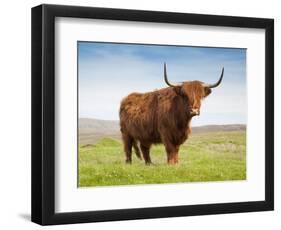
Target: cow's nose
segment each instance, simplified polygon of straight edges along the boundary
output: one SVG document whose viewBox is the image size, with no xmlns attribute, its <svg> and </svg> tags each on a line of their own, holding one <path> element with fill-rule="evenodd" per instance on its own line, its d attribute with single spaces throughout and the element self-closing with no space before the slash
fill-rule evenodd
<svg viewBox="0 0 281 230">
<path fill-rule="evenodd" d="M 196 115 L 200 115 L 200 110 L 196 108 L 195 109 L 191 109 L 191 115 L 195 116 Z"/>
</svg>

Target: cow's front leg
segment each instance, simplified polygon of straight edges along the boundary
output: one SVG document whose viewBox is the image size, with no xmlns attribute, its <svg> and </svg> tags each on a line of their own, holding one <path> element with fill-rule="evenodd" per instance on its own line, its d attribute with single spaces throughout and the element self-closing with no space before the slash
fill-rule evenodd
<svg viewBox="0 0 281 230">
<path fill-rule="evenodd" d="M 167 154 L 167 163 L 170 165 L 174 165 L 178 163 L 178 156 L 179 146 L 177 146 L 168 142 L 169 143 L 165 143 L 165 147 Z"/>
</svg>

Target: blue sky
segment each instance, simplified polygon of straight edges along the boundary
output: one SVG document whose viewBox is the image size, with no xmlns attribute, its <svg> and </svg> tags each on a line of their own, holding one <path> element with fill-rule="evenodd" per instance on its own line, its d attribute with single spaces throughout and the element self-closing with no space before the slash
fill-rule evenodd
<svg viewBox="0 0 281 230">
<path fill-rule="evenodd" d="M 166 62 L 168 75 L 171 82 L 178 82 L 194 80 L 198 80 L 209 83 L 215 82 L 219 78 L 223 65 L 225 68 L 225 73 L 223 81 L 219 88 L 214 89 L 212 94 L 202 102 L 201 115 L 193 119 L 193 125 L 246 123 L 247 116 L 246 112 L 247 108 L 246 81 L 246 49 L 218 48 L 178 46 L 150 45 L 107 43 L 83 42 L 78 42 L 78 70 L 79 92 L 79 118 L 94 118 L 106 120 L 118 120 L 118 112 L 121 99 L 132 92 L 147 92 L 166 87 L 163 78 L 163 63 Z"/>
</svg>

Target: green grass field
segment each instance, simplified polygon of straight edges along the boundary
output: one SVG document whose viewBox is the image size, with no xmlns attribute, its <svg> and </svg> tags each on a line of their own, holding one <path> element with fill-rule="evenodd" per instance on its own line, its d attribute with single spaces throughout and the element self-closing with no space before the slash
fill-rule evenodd
<svg viewBox="0 0 281 230">
<path fill-rule="evenodd" d="M 231 132 L 213 132 L 209 133 L 192 135 L 185 144 L 181 146 L 179 154 L 179 164 L 175 166 L 170 166 L 166 164 L 166 153 L 162 144 L 151 147 L 151 157 L 154 165 L 146 166 L 143 161 L 137 159 L 133 152 L 133 162 L 131 166 L 124 163 L 124 156 L 122 144 L 120 140 L 108 138 L 102 139 L 95 144 L 79 145 L 79 187 L 120 185 L 145 184 L 174 183 L 181 182 L 199 182 L 214 181 L 237 180 L 246 180 L 246 135 L 245 131 L 235 131 Z"/>
</svg>

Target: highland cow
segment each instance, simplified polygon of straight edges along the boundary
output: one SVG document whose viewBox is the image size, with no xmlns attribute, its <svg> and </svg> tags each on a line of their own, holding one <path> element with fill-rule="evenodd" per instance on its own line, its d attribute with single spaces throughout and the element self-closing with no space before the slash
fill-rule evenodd
<svg viewBox="0 0 281 230">
<path fill-rule="evenodd" d="M 188 81 L 177 84 L 171 84 L 168 80 L 166 69 L 166 64 L 164 64 L 164 80 L 169 87 L 145 93 L 133 93 L 129 95 L 122 100 L 119 113 L 120 119 L 120 128 L 122 136 L 127 164 L 132 162 L 132 146 L 137 156 L 141 159 L 141 152 L 146 164 L 151 164 L 150 151 L 151 144 L 163 143 L 165 147 L 167 155 L 167 160 L 168 164 L 178 164 L 178 154 L 180 145 L 186 141 L 191 131 L 190 125 L 193 116 L 200 116 L 201 101 L 211 93 L 211 89 L 216 87 L 222 82 L 224 71 L 224 67 L 218 81 L 213 84 L 208 84 L 198 81 Z M 139 143 L 141 151 L 139 150 L 138 143 Z"/>
</svg>

